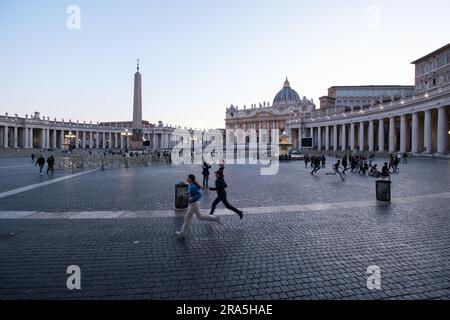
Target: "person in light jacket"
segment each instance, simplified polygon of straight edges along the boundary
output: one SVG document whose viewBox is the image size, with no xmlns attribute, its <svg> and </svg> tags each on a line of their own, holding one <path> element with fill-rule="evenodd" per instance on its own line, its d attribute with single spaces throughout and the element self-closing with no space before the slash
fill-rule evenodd
<svg viewBox="0 0 450 320">
<path fill-rule="evenodd" d="M 220 223 L 220 218 L 216 216 L 207 215 L 200 212 L 199 201 L 202 198 L 201 187 L 196 181 L 196 177 L 191 174 L 188 177 L 187 182 L 189 185 L 188 187 L 189 205 L 188 209 L 184 218 L 184 222 L 182 226 L 180 231 L 175 232 L 177 238 L 181 239 L 185 238 L 186 235 L 189 230 L 192 220 L 194 213 L 197 217 L 197 218 L 203 221 L 213 222 Z"/>
</svg>

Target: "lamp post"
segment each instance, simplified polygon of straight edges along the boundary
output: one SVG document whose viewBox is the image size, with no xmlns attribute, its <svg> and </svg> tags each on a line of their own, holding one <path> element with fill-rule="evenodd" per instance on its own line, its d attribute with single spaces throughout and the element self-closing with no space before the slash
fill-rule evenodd
<svg viewBox="0 0 450 320">
<path fill-rule="evenodd" d="M 129 141 L 128 141 L 130 136 L 132 136 L 132 134 L 128 129 L 124 129 L 126 130 L 120 134 L 125 138 L 126 142 L 126 148 L 124 149 L 128 149 Z"/>
<path fill-rule="evenodd" d="M 72 139 L 76 138 L 76 136 L 77 135 L 73 134 L 70 130 L 69 133 L 65 135 L 65 138 L 67 142 L 64 144 L 68 145 L 68 149 L 70 149 L 70 144 L 71 146 Z M 76 146 L 77 140 L 76 142 L 75 140 L 75 148 Z"/>
</svg>

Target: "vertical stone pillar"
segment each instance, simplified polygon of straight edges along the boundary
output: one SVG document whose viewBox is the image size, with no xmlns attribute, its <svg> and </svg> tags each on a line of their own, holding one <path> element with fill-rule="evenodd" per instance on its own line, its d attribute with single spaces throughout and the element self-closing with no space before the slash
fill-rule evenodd
<svg viewBox="0 0 450 320">
<path fill-rule="evenodd" d="M 319 125 L 318 130 L 318 149 L 319 151 L 322 150 L 322 137 L 321 133 L 322 129 Z"/>
<path fill-rule="evenodd" d="M 24 129 L 23 127 L 23 144 L 24 148 L 29 148 L 29 129 L 25 127 Z"/>
<path fill-rule="evenodd" d="M 13 146 L 14 148 L 18 148 L 18 128 L 15 126 L 13 129 Z"/>
<path fill-rule="evenodd" d="M 389 152 L 395 152 L 395 119 L 394 117 L 390 117 L 389 128 Z"/>
<path fill-rule="evenodd" d="M 379 119 L 378 138 L 378 151 L 380 152 L 384 152 L 385 150 L 385 146 L 384 144 L 385 140 L 384 123 L 384 119 Z"/>
<path fill-rule="evenodd" d="M 124 136 L 122 135 L 120 135 L 120 148 L 123 149 L 124 149 Z"/>
<path fill-rule="evenodd" d="M 106 143 L 106 132 L 103 132 L 102 135 L 102 145 L 103 149 L 106 149 L 107 144 Z"/>
<path fill-rule="evenodd" d="M 120 134 L 119 133 L 115 133 L 115 148 L 118 149 L 119 147 L 119 138 Z"/>
<path fill-rule="evenodd" d="M 60 149 L 64 149 L 64 145 L 65 135 L 64 129 L 61 129 L 60 132 Z"/>
<path fill-rule="evenodd" d="M 82 138 L 81 145 L 84 150 L 86 147 L 86 133 L 83 129 L 82 136 Z"/>
<path fill-rule="evenodd" d="M 333 127 L 333 150 L 336 151 L 338 150 L 338 127 L 339 126 L 335 125 Z"/>
<path fill-rule="evenodd" d="M 46 148 L 50 148 L 50 129 L 45 129 L 45 133 L 46 137 L 45 139 L 46 143 Z"/>
<path fill-rule="evenodd" d="M 89 148 L 92 149 L 93 147 L 93 133 L 91 130 L 89 133 Z"/>
<path fill-rule="evenodd" d="M 369 152 L 373 152 L 374 150 L 374 121 L 372 120 L 369 121 L 368 132 L 368 142 Z"/>
<path fill-rule="evenodd" d="M 355 149 L 355 126 L 353 122 L 352 122 L 350 126 L 350 149 L 353 150 Z"/>
<path fill-rule="evenodd" d="M 329 132 L 329 128 L 328 124 L 325 128 L 325 150 L 328 151 L 329 151 L 330 147 L 329 138 L 330 134 Z"/>
<path fill-rule="evenodd" d="M 34 148 L 34 135 L 33 128 L 30 128 L 29 131 L 29 142 L 30 148 Z"/>
<path fill-rule="evenodd" d="M 400 118 L 400 151 L 401 153 L 405 153 L 406 151 L 407 138 L 406 121 L 406 115 L 402 115 Z"/>
<path fill-rule="evenodd" d="M 416 112 L 412 114 L 412 140 L 411 151 L 413 154 L 417 154 L 419 151 L 419 142 L 418 138 L 419 134 L 419 122 L 418 113 Z"/>
<path fill-rule="evenodd" d="M 437 139 L 437 152 L 442 155 L 447 153 L 448 145 L 448 125 L 447 123 L 448 119 L 447 114 L 446 107 L 440 107 L 438 110 L 438 118 Z"/>
<path fill-rule="evenodd" d="M 344 124 L 342 125 L 341 136 L 341 140 L 342 150 L 345 151 L 347 147 L 346 126 L 346 124 Z"/>
<path fill-rule="evenodd" d="M 79 137 L 78 131 L 75 131 L 75 148 L 78 148 L 79 146 L 78 135 Z"/>
<path fill-rule="evenodd" d="M 45 133 L 44 129 L 40 129 L 40 136 L 39 147 L 41 148 L 45 148 Z"/>
<path fill-rule="evenodd" d="M 57 145 L 57 130 L 55 129 L 53 129 L 52 144 L 52 148 L 56 149 L 58 148 Z"/>
<path fill-rule="evenodd" d="M 112 149 L 113 144 L 112 143 L 112 134 L 110 131 L 108 134 L 109 143 L 108 144 L 108 148 L 111 149 Z"/>
<path fill-rule="evenodd" d="M 360 151 L 364 151 L 365 148 L 364 143 L 365 145 L 364 136 L 364 123 L 362 120 L 359 124 L 359 135 L 358 139 L 359 149 Z"/>
<path fill-rule="evenodd" d="M 431 110 L 427 110 L 426 112 L 425 110 L 424 125 L 424 144 L 425 152 L 431 155 L 432 151 L 432 139 L 431 114 Z"/>
</svg>

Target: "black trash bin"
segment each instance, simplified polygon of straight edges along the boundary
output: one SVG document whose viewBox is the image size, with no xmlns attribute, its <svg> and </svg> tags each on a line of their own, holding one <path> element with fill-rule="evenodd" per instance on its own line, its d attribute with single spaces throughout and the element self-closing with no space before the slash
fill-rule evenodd
<svg viewBox="0 0 450 320">
<path fill-rule="evenodd" d="M 179 210 L 185 209 L 189 206 L 188 199 L 188 184 L 184 183 L 185 182 L 181 182 L 175 185 L 175 208 Z"/>
<path fill-rule="evenodd" d="M 391 201 L 391 181 L 389 180 L 377 180 L 376 183 L 376 198 L 378 201 L 389 202 Z"/>
</svg>

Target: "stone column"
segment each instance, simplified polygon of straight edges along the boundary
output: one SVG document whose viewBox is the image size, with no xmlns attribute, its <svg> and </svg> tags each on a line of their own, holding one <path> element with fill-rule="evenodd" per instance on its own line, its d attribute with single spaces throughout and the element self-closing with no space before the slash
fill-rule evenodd
<svg viewBox="0 0 450 320">
<path fill-rule="evenodd" d="M 120 134 L 119 133 L 115 133 L 115 148 L 118 149 L 119 147 L 119 138 Z"/>
<path fill-rule="evenodd" d="M 55 129 L 53 129 L 52 145 L 52 148 L 56 149 L 58 148 L 57 145 L 57 130 Z"/>
<path fill-rule="evenodd" d="M 46 139 L 45 137 L 46 144 L 46 148 L 50 148 L 50 129 L 45 129 Z"/>
<path fill-rule="evenodd" d="M 112 143 L 112 134 L 113 133 L 109 132 L 108 137 L 109 141 L 108 148 L 111 149 L 112 149 L 113 144 Z"/>
<path fill-rule="evenodd" d="M 333 127 L 333 150 L 336 151 L 338 150 L 338 127 L 339 126 L 335 125 Z"/>
<path fill-rule="evenodd" d="M 29 142 L 30 148 L 34 148 L 34 141 L 33 128 L 30 128 L 29 131 Z"/>
<path fill-rule="evenodd" d="M 322 150 L 322 138 L 321 133 L 322 129 L 319 125 L 318 130 L 318 137 L 317 135 L 318 139 L 317 137 L 318 141 L 318 149 L 319 151 Z"/>
<path fill-rule="evenodd" d="M 124 146 L 124 136 L 122 135 L 120 135 L 120 148 L 122 149 L 126 148 Z"/>
<path fill-rule="evenodd" d="M 353 150 L 355 149 L 355 126 L 353 122 L 352 122 L 350 126 L 350 149 Z"/>
<path fill-rule="evenodd" d="M 359 139 L 358 137 L 359 143 L 359 149 L 360 151 L 364 151 L 364 123 L 362 120 L 359 124 Z"/>
<path fill-rule="evenodd" d="M 438 110 L 438 118 L 437 139 L 437 152 L 440 154 L 446 154 L 448 150 L 448 131 L 447 126 L 448 128 L 447 120 L 448 122 L 446 107 L 440 107 Z"/>
<path fill-rule="evenodd" d="M 91 130 L 89 133 L 89 148 L 92 149 L 93 147 L 93 133 Z"/>
<path fill-rule="evenodd" d="M 64 149 L 64 145 L 65 135 L 64 129 L 61 129 L 60 132 L 60 149 Z"/>
<path fill-rule="evenodd" d="M 405 153 L 406 151 L 406 143 L 407 139 L 406 134 L 407 136 L 406 123 L 406 115 L 402 115 L 400 118 L 401 122 L 400 123 L 400 151 L 401 153 Z"/>
<path fill-rule="evenodd" d="M 24 148 L 29 148 L 29 129 L 25 127 L 23 130 L 23 140 Z"/>
<path fill-rule="evenodd" d="M 390 117 L 389 130 L 389 152 L 395 152 L 395 119 L 394 117 Z"/>
<path fill-rule="evenodd" d="M 426 112 L 425 110 L 424 127 L 424 142 L 425 152 L 429 154 L 432 152 L 432 136 L 431 117 L 431 110 L 427 110 Z"/>
<path fill-rule="evenodd" d="M 346 130 L 346 124 L 343 124 L 342 127 L 341 134 L 341 138 L 342 150 L 345 151 L 347 147 L 347 143 Z"/>
<path fill-rule="evenodd" d="M 368 132 L 368 138 L 369 152 L 373 152 L 374 150 L 374 121 L 372 120 L 369 121 Z"/>
<path fill-rule="evenodd" d="M 40 137 L 39 146 L 40 148 L 44 148 L 45 146 L 45 133 L 44 129 L 40 129 Z"/>
<path fill-rule="evenodd" d="M 84 150 L 86 147 L 86 133 L 84 130 L 82 133 L 82 138 L 81 145 Z"/>
<path fill-rule="evenodd" d="M 18 129 L 19 128 L 15 127 L 13 129 L 13 146 L 14 148 L 18 148 Z"/>
<path fill-rule="evenodd" d="M 417 154 L 419 151 L 419 143 L 418 138 L 419 132 L 419 122 L 418 113 L 416 112 L 412 114 L 412 142 L 411 151 L 413 154 Z"/>
<path fill-rule="evenodd" d="M 78 145 L 79 140 L 78 142 L 78 135 L 79 137 L 78 131 L 75 131 L 75 148 L 78 148 L 79 144 Z"/>
<path fill-rule="evenodd" d="M 384 119 L 380 119 L 379 121 L 378 136 L 378 150 L 379 152 L 383 152 L 385 151 L 384 144 L 385 140 L 384 123 Z"/>
<path fill-rule="evenodd" d="M 105 149 L 106 147 L 106 134 L 105 132 L 101 132 L 100 134 L 101 136 L 102 144 L 102 148 Z"/>
<path fill-rule="evenodd" d="M 328 151 L 329 151 L 330 147 L 329 134 L 329 128 L 328 124 L 325 128 L 325 150 Z"/>
<path fill-rule="evenodd" d="M 9 147 L 8 144 L 8 133 L 9 129 L 8 126 L 4 126 L 3 141 L 3 148 L 7 148 Z"/>
</svg>

